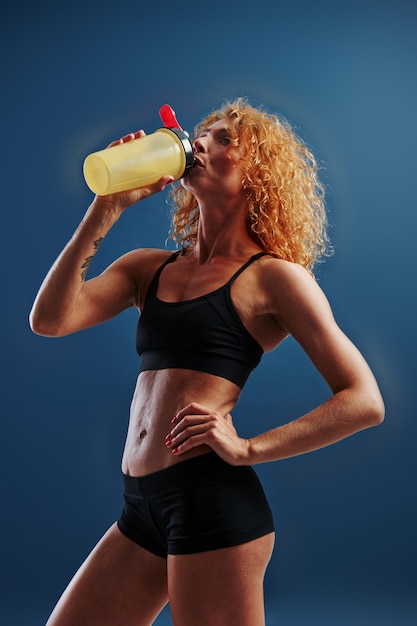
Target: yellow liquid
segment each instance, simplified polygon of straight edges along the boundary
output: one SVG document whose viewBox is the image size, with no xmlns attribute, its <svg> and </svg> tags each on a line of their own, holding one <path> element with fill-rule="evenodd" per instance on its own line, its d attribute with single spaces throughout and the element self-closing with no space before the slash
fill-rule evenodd
<svg viewBox="0 0 417 626">
<path fill-rule="evenodd" d="M 186 158 L 183 146 L 180 139 L 170 129 L 160 128 L 153 134 L 93 153 L 86 157 L 83 167 L 84 177 L 88 186 L 95 194 L 106 195 L 149 185 L 155 183 L 164 175 L 171 175 L 176 180 L 180 179 L 184 173 L 186 165 Z"/>
</svg>

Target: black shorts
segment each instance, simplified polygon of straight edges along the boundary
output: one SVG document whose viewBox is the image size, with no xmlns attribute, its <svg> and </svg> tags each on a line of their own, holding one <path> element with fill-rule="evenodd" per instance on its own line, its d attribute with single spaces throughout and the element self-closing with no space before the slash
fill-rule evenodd
<svg viewBox="0 0 417 626">
<path fill-rule="evenodd" d="M 123 476 L 125 505 L 121 516 L 117 523 L 121 532 L 140 546 L 159 556 L 198 553 L 238 545 L 258 538 L 274 531 L 272 514 L 258 477 L 251 467 L 229 465 L 213 452 L 175 464 L 167 468 L 142 477 Z"/>
</svg>

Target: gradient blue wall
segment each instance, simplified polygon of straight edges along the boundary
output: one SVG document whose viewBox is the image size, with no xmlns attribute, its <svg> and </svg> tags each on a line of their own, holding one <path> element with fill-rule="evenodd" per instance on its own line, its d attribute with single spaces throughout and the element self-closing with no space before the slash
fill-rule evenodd
<svg viewBox="0 0 417 626">
<path fill-rule="evenodd" d="M 119 465 L 138 362 L 133 343 L 136 314 L 131 311 L 102 327 L 55 341 L 31 335 L 26 317 L 43 276 L 76 227 L 92 197 L 81 176 L 84 155 L 139 127 L 151 132 L 159 126 L 158 109 L 165 102 L 171 103 L 184 127 L 190 130 L 202 115 L 226 99 L 241 95 L 287 117 L 312 147 L 323 167 L 335 255 L 320 268 L 319 279 L 343 328 L 358 345 L 375 371 L 386 401 L 386 423 L 321 452 L 258 468 L 271 502 L 278 530 L 276 549 L 265 583 L 269 626 L 416 624 L 416 391 L 415 189 L 417 14 L 412 1 L 283 3 L 261 0 L 251 5 L 232 0 L 224 4 L 112 2 L 91 0 L 84 8 L 66 3 L 25 1 L 2 9 L 0 24 L 2 201 L 1 452 L 2 479 L 0 622 L 6 626 L 41 626 L 62 589 L 95 542 L 118 515 L 121 505 Z M 296 417 L 326 399 L 328 391 L 296 344 L 291 339 L 267 358 L 250 380 L 234 418 L 243 434 L 250 435 Z M 130 209 L 107 237 L 91 270 L 99 271 L 124 251 L 141 246 L 164 246 L 168 224 L 166 197 L 159 196 Z M 156 625 L 170 624 L 166 610 Z"/>
</svg>

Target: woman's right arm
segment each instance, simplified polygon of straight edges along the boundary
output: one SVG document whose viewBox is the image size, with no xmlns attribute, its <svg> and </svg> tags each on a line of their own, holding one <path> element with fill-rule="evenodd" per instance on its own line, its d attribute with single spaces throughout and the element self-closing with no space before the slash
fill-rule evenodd
<svg viewBox="0 0 417 626">
<path fill-rule="evenodd" d="M 36 334 L 53 337 L 66 335 L 106 321 L 137 302 L 138 291 L 137 278 L 137 257 L 140 251 L 130 253 L 120 258 L 99 276 L 90 280 L 86 280 L 87 271 L 103 239 L 127 207 L 136 202 L 164 189 L 166 185 L 174 179 L 170 176 L 165 176 L 152 186 L 103 197 L 95 197 L 76 231 L 49 271 L 40 288 L 30 314 L 30 326 Z M 141 135 L 140 133 L 126 137 L 119 141 L 128 141 Z"/>
</svg>

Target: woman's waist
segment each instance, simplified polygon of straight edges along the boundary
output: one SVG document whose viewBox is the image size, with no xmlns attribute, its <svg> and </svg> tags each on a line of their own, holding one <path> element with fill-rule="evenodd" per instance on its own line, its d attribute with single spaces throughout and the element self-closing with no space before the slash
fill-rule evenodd
<svg viewBox="0 0 417 626">
<path fill-rule="evenodd" d="M 206 455 L 213 451 L 207 446 L 199 446 L 180 455 L 176 456 L 169 451 L 163 443 L 156 446 L 149 445 L 143 446 L 139 449 L 127 443 L 124 451 L 122 463 L 122 473 L 129 476 L 143 477 L 179 464 L 191 459 Z"/>
<path fill-rule="evenodd" d="M 179 412 L 190 406 L 190 415 L 197 404 L 202 412 L 216 412 L 224 416 L 230 412 L 236 404 L 238 397 L 236 386 L 227 381 L 196 372 L 164 370 L 143 372 L 139 376 L 131 406 L 130 420 L 123 461 L 123 471 L 128 474 L 139 476 L 168 467 L 184 460 L 204 454 L 211 450 L 206 446 L 200 446 L 178 456 L 165 446 L 165 439 L 173 427 L 172 420 Z"/>
<path fill-rule="evenodd" d="M 167 468 L 185 460 L 205 454 L 211 450 L 208 446 L 199 446 L 180 455 L 174 454 L 166 445 L 166 438 L 173 426 L 171 420 L 174 414 L 170 412 L 150 414 L 144 411 L 136 414 L 131 415 L 122 464 L 122 473 L 133 476 L 143 476 Z"/>
<path fill-rule="evenodd" d="M 139 423 L 144 420 L 149 421 L 156 426 L 161 422 L 165 425 L 180 411 L 193 403 L 199 404 L 210 410 L 226 414 L 231 411 L 236 404 L 240 394 L 239 388 L 229 381 L 208 374 L 186 370 L 171 370 L 143 371 L 138 378 L 131 405 L 131 419 Z"/>
</svg>

